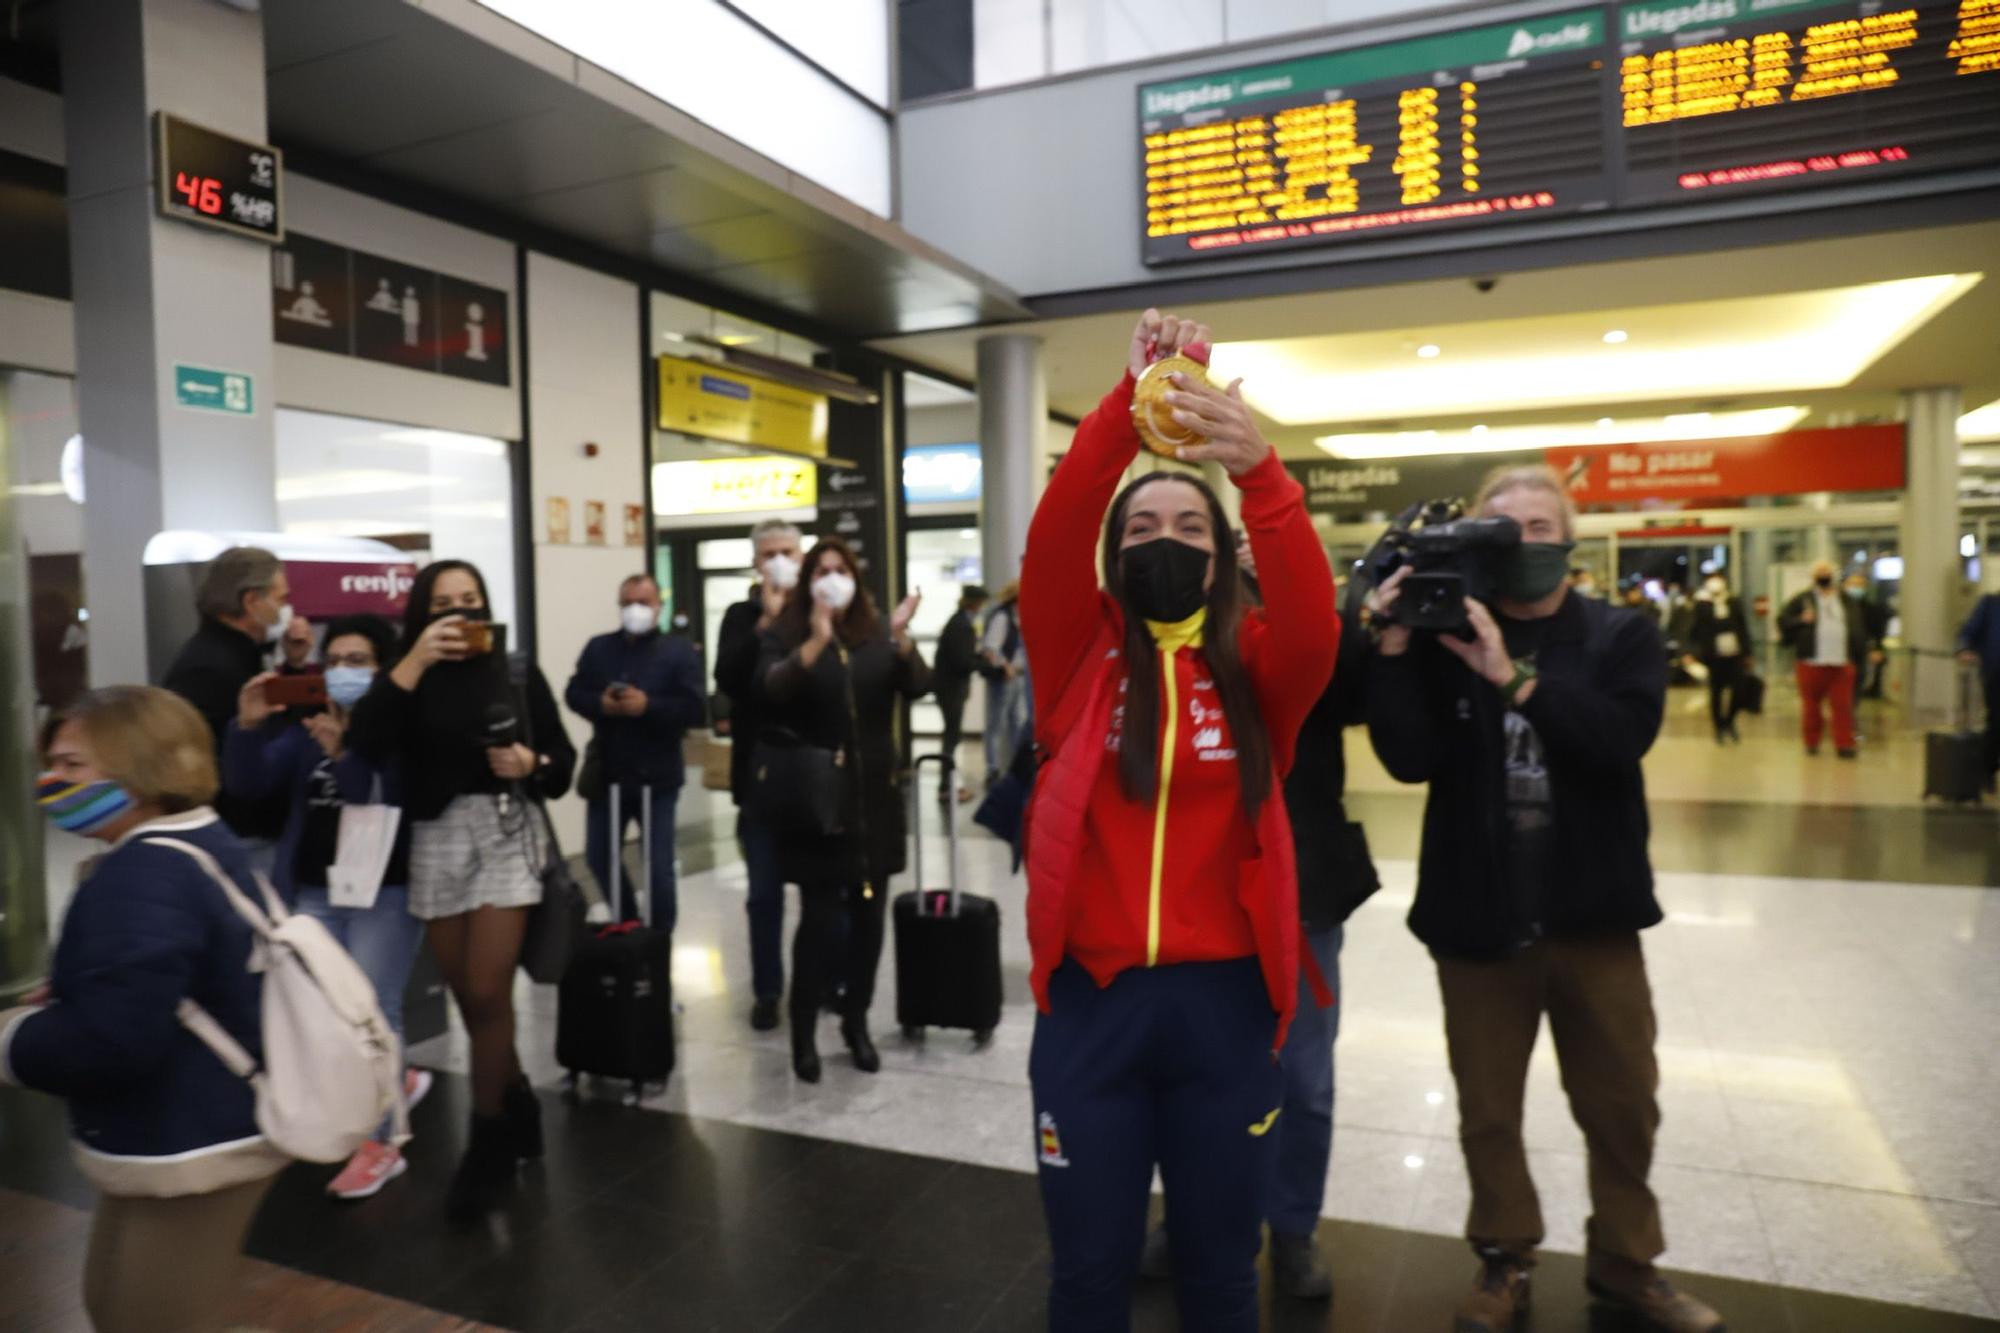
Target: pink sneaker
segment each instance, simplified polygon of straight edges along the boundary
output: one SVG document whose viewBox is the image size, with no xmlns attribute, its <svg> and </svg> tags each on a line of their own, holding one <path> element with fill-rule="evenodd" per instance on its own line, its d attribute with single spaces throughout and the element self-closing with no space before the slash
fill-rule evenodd
<svg viewBox="0 0 2000 1333">
<path fill-rule="evenodd" d="M 328 1194 L 344 1200 L 358 1200 L 376 1195 L 388 1182 L 407 1171 L 407 1163 L 399 1150 L 394 1146 L 371 1140 L 359 1149 L 340 1173 L 328 1186 Z"/>
<path fill-rule="evenodd" d="M 412 1112 L 429 1093 L 434 1085 L 434 1077 L 432 1072 L 411 1067 L 406 1069 L 405 1090 L 406 1107 Z"/>
</svg>

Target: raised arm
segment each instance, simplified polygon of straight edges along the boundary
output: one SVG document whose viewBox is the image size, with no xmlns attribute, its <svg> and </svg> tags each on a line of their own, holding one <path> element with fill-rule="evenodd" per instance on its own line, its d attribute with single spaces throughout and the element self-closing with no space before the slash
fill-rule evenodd
<svg viewBox="0 0 2000 1333">
<path fill-rule="evenodd" d="M 1037 718 L 1049 718 L 1082 663 L 1107 614 L 1107 602 L 1098 585 L 1096 565 L 1101 524 L 1122 478 L 1141 448 L 1130 414 L 1135 380 L 1153 357 L 1191 350 L 1203 357 L 1210 338 L 1207 327 L 1148 309 L 1139 321 L 1128 349 L 1127 374 L 1079 426 L 1070 448 L 1051 478 L 1031 521 L 1017 610 L 1035 692 Z"/>
<path fill-rule="evenodd" d="M 1258 568 L 1266 576 L 1259 581 L 1265 601 L 1262 632 L 1249 638 L 1245 661 L 1265 710 L 1266 725 L 1274 738 L 1290 738 L 1323 692 L 1333 672 L 1341 634 L 1330 565 L 1304 505 L 1304 492 L 1272 450 L 1257 464 L 1234 479 L 1242 493 L 1242 518 Z"/>
</svg>

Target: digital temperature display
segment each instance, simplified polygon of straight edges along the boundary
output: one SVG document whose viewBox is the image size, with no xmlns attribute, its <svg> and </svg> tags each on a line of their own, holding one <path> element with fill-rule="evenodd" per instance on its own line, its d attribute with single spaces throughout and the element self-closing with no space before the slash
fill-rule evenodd
<svg viewBox="0 0 2000 1333">
<path fill-rule="evenodd" d="M 282 195 L 282 154 L 276 147 L 239 140 L 161 113 L 157 117 L 159 208 L 164 215 L 214 226 L 270 241 L 283 240 Z"/>
</svg>

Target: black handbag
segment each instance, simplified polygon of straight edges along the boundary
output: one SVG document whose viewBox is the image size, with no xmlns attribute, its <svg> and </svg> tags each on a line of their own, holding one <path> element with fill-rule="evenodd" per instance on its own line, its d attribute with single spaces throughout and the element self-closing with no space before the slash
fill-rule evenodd
<svg viewBox="0 0 2000 1333">
<path fill-rule="evenodd" d="M 1765 697 L 1765 682 L 1763 677 L 1753 670 L 1745 669 L 1740 676 L 1734 688 L 1734 702 L 1738 711 L 1754 715 L 1762 714 Z"/>
<path fill-rule="evenodd" d="M 537 801 L 528 801 L 529 844 L 539 844 L 542 899 L 528 912 L 519 965 L 533 981 L 543 985 L 561 982 L 585 933 L 592 898 L 571 872 L 545 808 Z"/>
<path fill-rule="evenodd" d="M 608 797 L 608 788 L 604 775 L 599 743 L 597 739 L 593 738 L 586 743 L 576 783 L 577 796 L 590 803 L 601 802 Z"/>
<path fill-rule="evenodd" d="M 1327 929 L 1342 923 L 1380 888 L 1380 880 L 1369 849 L 1363 824 L 1344 820 L 1299 843 L 1299 889 L 1302 922 L 1310 929 Z"/>
<path fill-rule="evenodd" d="M 854 777 L 846 749 L 834 750 L 810 744 L 788 729 L 774 727 L 756 742 L 750 778 L 750 802 L 758 820 L 782 836 L 831 837 L 846 833 Z"/>
</svg>

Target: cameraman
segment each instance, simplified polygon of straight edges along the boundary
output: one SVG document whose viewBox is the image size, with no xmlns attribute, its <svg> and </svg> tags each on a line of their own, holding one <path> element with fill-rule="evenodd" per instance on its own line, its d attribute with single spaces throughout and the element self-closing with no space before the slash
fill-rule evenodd
<svg viewBox="0 0 2000 1333">
<path fill-rule="evenodd" d="M 1566 570 L 1574 535 L 1574 509 L 1554 470 L 1519 465 L 1489 475 L 1474 506 L 1477 514 L 1515 519 L 1522 543 L 1501 556 L 1494 608 L 1467 599 L 1470 641 L 1447 632 L 1419 637 L 1392 621 L 1408 567 L 1386 579 L 1371 600 L 1379 637 L 1365 702 L 1371 738 L 1387 770 L 1400 781 L 1430 783 L 1411 928 L 1436 959 L 1472 1202 L 1466 1230 L 1483 1267 L 1458 1316 L 1460 1333 L 1505 1333 L 1527 1312 L 1530 1271 L 1545 1229 L 1522 1140 L 1524 1083 L 1543 1014 L 1547 1013 L 1572 1114 L 1586 1138 L 1592 1199 L 1586 1276 L 1591 1293 L 1671 1333 L 1707 1333 L 1723 1326 L 1715 1311 L 1672 1288 L 1653 1265 L 1665 1248 L 1657 1202 L 1647 1183 L 1658 1122 L 1655 1018 L 1638 932 L 1661 921 L 1647 854 L 1648 817 L 1640 762 L 1662 724 L 1667 669 L 1658 627 L 1650 617 L 1571 595 Z"/>
</svg>

